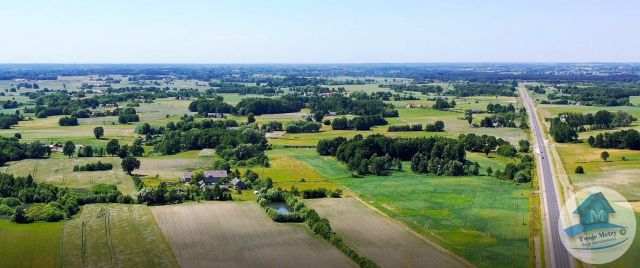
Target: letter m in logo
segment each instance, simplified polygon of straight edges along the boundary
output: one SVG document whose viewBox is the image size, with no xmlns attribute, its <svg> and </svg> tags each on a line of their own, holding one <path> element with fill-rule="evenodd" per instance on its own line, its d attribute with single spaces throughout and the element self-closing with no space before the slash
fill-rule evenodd
<svg viewBox="0 0 640 268">
<path fill-rule="evenodd" d="M 598 223 L 607 222 L 607 213 L 603 210 L 591 210 L 591 215 L 590 213 L 591 219 L 591 223 Z"/>
</svg>

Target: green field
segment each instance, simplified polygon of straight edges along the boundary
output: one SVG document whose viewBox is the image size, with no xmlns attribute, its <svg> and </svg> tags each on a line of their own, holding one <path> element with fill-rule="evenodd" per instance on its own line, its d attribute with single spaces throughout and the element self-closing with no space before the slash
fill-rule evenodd
<svg viewBox="0 0 640 268">
<path fill-rule="evenodd" d="M 386 177 L 368 177 L 360 179 L 342 179 L 338 181 L 355 192 L 364 200 L 390 216 L 396 218 L 423 235 L 480 267 L 494 267 L 498 266 L 527 267 L 529 263 L 529 212 L 528 207 L 529 185 L 517 185 L 490 177 L 434 177 L 402 172 Z"/>
<path fill-rule="evenodd" d="M 529 183 L 520 185 L 486 176 L 450 177 L 427 176 L 411 172 L 409 164 L 405 163 L 405 172 L 394 172 L 388 176 L 367 176 L 363 178 L 353 178 L 345 166 L 333 158 L 319 156 L 314 149 L 287 149 L 272 150 L 271 155 L 285 155 L 296 160 L 296 168 L 300 170 L 313 169 L 327 181 L 319 180 L 323 184 L 339 184 L 354 192 L 361 198 L 386 214 L 402 222 L 415 231 L 436 242 L 447 249 L 480 267 L 510 266 L 525 267 L 529 265 L 529 197 L 531 189 Z M 481 154 L 469 154 L 468 158 L 473 161 L 478 161 L 483 169 L 490 166 L 494 169 L 503 167 L 511 159 L 499 157 L 486 158 Z M 295 179 L 279 176 L 274 178 L 277 187 L 287 188 L 292 184 L 299 188 L 304 188 L 307 183 L 316 186 L 316 181 L 302 183 Z M 305 168 L 300 167 L 300 162 L 307 164 Z M 278 170 L 287 169 L 282 167 L 274 167 Z"/>
<path fill-rule="evenodd" d="M 0 266 L 16 268 L 25 267 L 59 267 L 61 260 L 61 240 L 64 222 L 48 223 L 16 224 L 5 219 L 0 219 Z"/>
</svg>

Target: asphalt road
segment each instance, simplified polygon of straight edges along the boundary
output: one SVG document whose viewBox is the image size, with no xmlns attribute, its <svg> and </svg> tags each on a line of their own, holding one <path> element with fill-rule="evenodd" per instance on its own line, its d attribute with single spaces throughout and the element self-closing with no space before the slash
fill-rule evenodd
<svg viewBox="0 0 640 268">
<path fill-rule="evenodd" d="M 547 238 L 551 252 L 547 252 L 547 258 L 551 258 L 551 267 L 571 267 L 570 256 L 560 240 L 559 225 L 558 226 L 560 205 L 562 203 L 557 196 L 555 180 L 551 171 L 551 165 L 546 148 L 543 133 L 535 111 L 533 103 L 525 89 L 521 87 L 520 93 L 528 110 L 528 114 L 531 118 L 533 122 L 532 126 L 533 132 L 538 146 L 542 175 L 541 179 L 544 185 L 543 195 L 545 195 L 546 201 L 546 219 L 549 223 L 548 227 Z"/>
</svg>

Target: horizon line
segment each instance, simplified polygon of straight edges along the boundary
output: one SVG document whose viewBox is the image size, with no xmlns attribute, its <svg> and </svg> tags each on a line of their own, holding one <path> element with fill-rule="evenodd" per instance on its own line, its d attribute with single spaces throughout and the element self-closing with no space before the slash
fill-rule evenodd
<svg viewBox="0 0 640 268">
<path fill-rule="evenodd" d="M 393 65 L 418 65 L 422 64 L 426 65 L 431 64 L 640 64 L 640 61 L 447 61 L 439 62 L 435 61 L 433 62 L 224 62 L 216 63 L 212 62 L 208 63 L 186 62 L 182 63 L 178 62 L 21 62 L 0 62 L 0 65 L 86 65 L 364 65 L 368 64 Z"/>
</svg>

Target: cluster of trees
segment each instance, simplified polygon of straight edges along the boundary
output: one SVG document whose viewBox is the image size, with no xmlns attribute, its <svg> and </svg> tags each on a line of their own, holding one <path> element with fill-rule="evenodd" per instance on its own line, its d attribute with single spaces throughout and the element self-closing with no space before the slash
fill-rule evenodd
<svg viewBox="0 0 640 268">
<path fill-rule="evenodd" d="M 563 143 L 576 141 L 578 137 L 578 132 L 585 131 L 588 129 L 594 130 L 599 129 L 610 129 L 620 127 L 628 127 L 638 119 L 628 113 L 623 111 L 619 111 L 613 113 L 605 110 L 601 110 L 593 114 L 567 113 L 561 113 L 556 117 L 551 119 L 550 132 L 555 141 Z"/>
<path fill-rule="evenodd" d="M 516 92 L 515 87 L 511 84 L 499 84 L 477 83 L 465 83 L 463 84 L 458 84 L 454 85 L 452 92 L 453 95 L 461 97 L 478 96 L 515 96 Z"/>
<path fill-rule="evenodd" d="M 59 126 L 76 126 L 80 123 L 78 123 L 78 119 L 75 117 L 61 117 L 58 122 Z"/>
<path fill-rule="evenodd" d="M 480 167 L 478 163 L 472 163 L 465 161 L 461 161 L 457 159 L 444 159 L 434 155 L 433 149 L 431 152 L 417 153 L 411 158 L 411 168 L 414 172 L 431 174 L 441 176 L 445 175 L 450 176 L 478 175 Z"/>
<path fill-rule="evenodd" d="M 396 92 L 404 92 L 408 91 L 413 92 L 419 92 L 423 94 L 424 95 L 426 95 L 430 93 L 438 94 L 443 92 L 443 88 L 439 85 L 427 85 L 405 84 L 391 84 L 389 85 L 379 85 L 379 87 L 387 87 Z"/>
<path fill-rule="evenodd" d="M 5 109 L 11 109 L 19 107 L 19 103 L 16 101 L 8 100 L 4 102 L 2 102 L 2 108 Z"/>
<path fill-rule="evenodd" d="M 519 163 L 508 163 L 503 171 L 499 170 L 495 171 L 494 175 L 500 179 L 513 181 L 517 183 L 523 183 L 530 182 L 532 177 L 532 172 L 534 164 L 533 157 L 529 154 L 523 154 L 521 158 Z"/>
<path fill-rule="evenodd" d="M 537 94 L 546 94 L 546 92 L 545 87 L 540 85 L 536 86 L 526 85 L 527 90 L 530 90 Z"/>
<path fill-rule="evenodd" d="M 369 116 L 357 116 L 349 120 L 346 117 L 336 118 L 331 122 L 332 130 L 348 130 L 352 129 L 359 130 L 370 130 L 372 126 L 386 125 L 389 123 L 380 115 L 373 115 Z"/>
<path fill-rule="evenodd" d="M 126 124 L 130 122 L 137 122 L 139 121 L 139 117 L 136 112 L 135 108 L 129 107 L 126 108 L 121 110 L 120 111 L 118 117 L 118 122 L 121 124 Z"/>
<path fill-rule="evenodd" d="M 31 176 L 23 177 L 15 177 L 11 174 L 5 173 L 0 173 L 0 195 L 3 199 L 3 204 L 12 209 L 0 209 L 12 214 L 11 219 L 17 223 L 29 223 L 35 221 L 58 221 L 75 215 L 80 209 L 80 205 L 92 203 L 107 203 L 111 202 L 128 203 L 134 202 L 130 197 L 122 195 L 117 189 L 115 185 L 95 184 L 88 193 L 80 193 L 68 188 L 62 188 L 44 183 L 36 183 Z"/>
<path fill-rule="evenodd" d="M 380 92 L 382 91 L 373 92 L 369 94 L 361 91 L 357 91 L 350 94 L 349 93 L 349 97 L 354 98 L 360 100 L 372 99 L 376 99 L 385 101 L 396 100 L 394 101 L 411 100 L 418 100 L 420 99 L 410 94 L 404 94 L 402 95 L 398 93 L 394 94 L 390 92 Z"/>
<path fill-rule="evenodd" d="M 417 131 L 422 131 L 423 129 L 421 124 L 415 124 L 411 125 L 391 126 L 389 126 L 388 131 L 391 132 L 396 132 Z M 445 125 L 443 121 L 438 120 L 432 124 L 427 124 L 425 128 L 426 131 L 431 132 L 443 132 L 444 130 Z"/>
<path fill-rule="evenodd" d="M 10 129 L 12 125 L 17 125 L 20 120 L 21 122 L 22 118 L 22 117 L 16 114 L 0 114 L 0 128 L 3 129 Z"/>
<path fill-rule="evenodd" d="M 420 124 L 413 124 L 411 125 L 397 125 L 389 126 L 388 129 L 389 132 L 397 132 L 416 131 L 422 131 L 423 129 L 422 125 Z"/>
<path fill-rule="evenodd" d="M 338 198 L 342 195 L 342 190 L 338 188 L 333 191 L 331 191 L 325 188 L 319 188 L 315 189 L 306 189 L 302 191 L 302 197 L 305 199 L 324 198 L 328 196 L 330 196 L 334 198 Z M 297 196 L 298 191 L 295 187 L 292 186 L 292 193 Z"/>
<path fill-rule="evenodd" d="M 365 257 L 360 255 L 347 244 L 333 231 L 327 218 L 321 218 L 317 212 L 300 201 L 291 193 L 285 191 L 268 188 L 261 189 L 257 197 L 257 202 L 275 222 L 305 222 L 314 233 L 319 235 L 340 250 L 349 257 L 361 267 L 370 268 L 375 268 L 379 266 Z M 289 214 L 281 214 L 269 206 L 269 202 L 277 202 L 284 201 L 290 212 Z"/>
<path fill-rule="evenodd" d="M 465 150 L 472 152 L 481 152 L 487 155 L 492 151 L 496 149 L 499 145 L 509 144 L 508 142 L 500 138 L 496 138 L 495 136 L 481 135 L 472 134 L 460 134 L 458 139 L 464 147 Z"/>
<path fill-rule="evenodd" d="M 443 121 L 439 120 L 437 121 L 436 121 L 432 124 L 426 124 L 425 129 L 428 132 L 443 132 L 445 127 L 445 123 Z"/>
<path fill-rule="evenodd" d="M 282 122 L 278 121 L 270 121 L 260 125 L 260 129 L 263 130 L 268 133 L 274 131 L 280 131 L 284 130 Z"/>
<path fill-rule="evenodd" d="M 312 122 L 311 121 L 301 120 L 297 120 L 295 121 L 291 121 L 286 123 L 285 130 L 288 133 L 312 133 L 317 132 L 321 129 L 321 124 Z"/>
<path fill-rule="evenodd" d="M 328 112 L 335 112 L 340 115 L 344 115 L 348 114 L 364 116 L 371 115 L 379 115 L 383 117 L 399 117 L 398 111 L 394 109 L 393 105 L 385 103 L 382 100 L 369 98 L 367 99 L 357 99 L 337 94 L 325 97 L 318 96 L 309 99 L 308 106 L 314 112 L 320 112 L 324 114 Z"/>
<path fill-rule="evenodd" d="M 489 128 L 499 127 L 516 128 L 517 126 L 514 120 L 516 120 L 517 116 L 517 115 L 512 113 L 510 114 L 497 114 L 485 117 L 486 118 L 481 119 L 480 123 L 479 124 L 480 127 Z"/>
<path fill-rule="evenodd" d="M 259 98 L 255 97 L 245 98 L 238 103 L 235 107 L 228 104 L 223 101 L 223 97 L 215 95 L 210 98 L 200 98 L 191 102 L 189 106 L 189 110 L 204 115 L 208 113 L 230 113 L 242 115 L 247 115 L 251 114 L 255 115 L 299 112 L 304 106 L 304 101 L 299 97 L 292 95 L 288 95 L 277 98 Z"/>
<path fill-rule="evenodd" d="M 77 150 L 77 156 L 80 157 L 91 157 L 96 156 L 100 157 L 104 156 L 106 152 L 104 148 L 100 147 L 95 148 L 95 149 L 91 146 L 90 145 L 86 145 Z M 75 144 L 74 147 L 75 149 Z"/>
<path fill-rule="evenodd" d="M 496 153 L 499 155 L 507 157 L 514 157 L 517 155 L 517 151 L 515 147 L 512 145 L 508 143 L 503 143 L 505 144 L 502 144 L 497 148 Z"/>
<path fill-rule="evenodd" d="M 515 113 L 515 107 L 511 104 L 505 105 L 497 104 L 493 104 L 491 103 L 487 105 L 487 112 L 490 113 Z"/>
<path fill-rule="evenodd" d="M 636 130 L 631 129 L 627 130 L 623 130 L 615 132 L 607 133 L 600 133 L 595 136 L 590 136 L 587 140 L 588 144 L 592 147 L 597 148 L 612 148 L 623 149 L 640 150 L 640 133 Z"/>
<path fill-rule="evenodd" d="M 251 113 L 255 115 L 284 113 L 299 112 L 304 106 L 304 102 L 298 97 L 291 95 L 287 95 L 279 98 L 254 98 L 256 97 L 242 99 L 236 106 L 237 113 L 241 115 L 247 115 Z"/>
<path fill-rule="evenodd" d="M 217 153 L 231 163 L 241 165 L 268 165 L 268 160 L 263 151 L 268 148 L 268 146 L 264 131 L 259 129 L 256 124 L 245 125 L 238 127 L 238 123 L 233 120 L 207 120 L 195 121 L 193 116 L 185 116 L 181 121 L 176 124 L 172 122 L 168 123 L 162 135 L 158 137 L 151 139 L 147 143 L 154 146 L 154 151 L 164 154 L 175 154 L 181 151 L 209 148 L 215 149 Z"/>
<path fill-rule="evenodd" d="M 112 164 L 110 163 L 103 163 L 100 161 L 93 163 L 88 163 L 84 165 L 75 165 L 73 169 L 74 172 L 83 171 L 96 171 L 111 170 L 112 168 Z"/>
<path fill-rule="evenodd" d="M 630 114 L 624 111 L 610 112 L 606 110 L 600 110 L 594 114 L 590 113 L 586 114 L 567 112 L 559 114 L 557 118 L 579 132 L 586 131 L 588 126 L 589 130 L 605 129 L 610 129 L 620 127 L 627 127 L 638 120 Z"/>
<path fill-rule="evenodd" d="M 456 104 L 455 100 L 452 100 L 448 102 L 445 99 L 441 98 L 437 98 L 436 97 L 435 102 L 432 106 L 433 109 L 442 110 L 447 110 L 453 108 L 455 108 Z"/>
<path fill-rule="evenodd" d="M 7 138 L 9 137 L 0 137 L 0 165 L 4 165 L 7 161 L 16 161 L 24 159 L 37 159 L 49 157 L 51 153 L 51 149 L 45 144 L 39 141 L 35 141 L 30 143 L 20 143 L 16 137 Z"/>
<path fill-rule="evenodd" d="M 573 102 L 580 102 L 584 105 L 613 106 L 618 106 L 631 105 L 629 97 L 640 95 L 640 89 L 636 83 L 627 83 L 604 82 L 600 83 L 596 83 L 591 86 L 584 87 L 584 86 L 577 87 L 576 85 L 558 86 L 557 89 L 563 95 L 549 94 L 549 99 L 555 101 L 562 100 L 566 103 Z"/>
<path fill-rule="evenodd" d="M 268 86 L 259 86 L 260 82 L 255 83 L 258 85 L 246 85 L 241 83 L 219 82 L 209 82 L 208 84 L 211 88 L 206 90 L 206 94 L 211 95 L 211 94 L 230 93 L 237 93 L 241 95 L 253 94 L 264 95 L 270 95 L 283 92 L 282 90 L 274 87 Z"/>
<path fill-rule="evenodd" d="M 383 175 L 393 168 L 401 169 L 401 161 L 411 160 L 415 163 L 416 171 L 441 175 L 447 174 L 456 175 L 465 175 L 468 170 L 465 166 L 469 165 L 466 156 L 464 144 L 455 140 L 441 137 L 401 138 L 391 138 L 376 134 L 364 138 L 360 134 L 349 140 L 342 139 L 324 140 L 320 141 L 317 147 L 318 152 L 323 155 L 331 155 L 334 151 L 337 159 L 347 164 L 348 168 L 360 174 L 374 174 Z M 423 161 L 422 167 L 418 168 Z"/>
<path fill-rule="evenodd" d="M 231 194 L 229 190 L 221 187 L 216 184 L 211 188 L 207 187 L 203 190 L 192 186 L 182 188 L 170 187 L 165 183 L 163 182 L 156 188 L 145 187 L 139 190 L 137 197 L 139 203 L 149 205 L 155 205 L 176 204 L 192 200 L 198 200 L 202 199 L 209 200 L 216 200 L 221 201 L 232 200 Z"/>
<path fill-rule="evenodd" d="M 550 129 L 549 131 L 555 142 L 564 143 L 575 142 L 578 138 L 578 134 L 576 128 L 572 127 L 567 123 L 562 121 L 560 118 L 557 117 L 550 120 Z"/>
<path fill-rule="evenodd" d="M 190 112 L 196 112 L 204 116 L 208 113 L 235 113 L 235 108 L 228 104 L 223 101 L 223 97 L 219 96 L 215 96 L 212 98 L 199 98 L 191 102 L 188 108 Z"/>
</svg>

